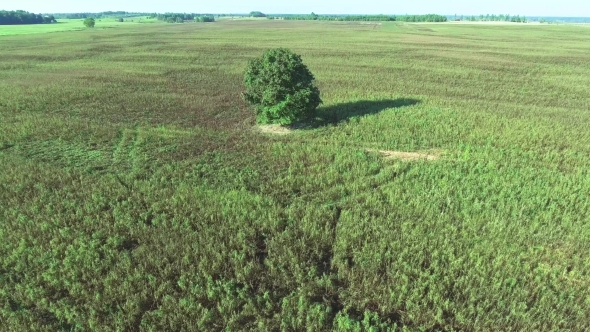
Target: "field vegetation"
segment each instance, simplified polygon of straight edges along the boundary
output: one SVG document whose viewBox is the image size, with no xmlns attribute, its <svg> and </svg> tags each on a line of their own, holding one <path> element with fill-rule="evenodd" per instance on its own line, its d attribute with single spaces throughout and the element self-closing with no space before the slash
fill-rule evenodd
<svg viewBox="0 0 590 332">
<path fill-rule="evenodd" d="M 570 26 L 408 24 L 390 21 L 377 26 L 354 22 L 242 21 L 221 20 L 211 24 L 126 24 L 125 28 L 88 30 L 0 37 L 0 329 L 12 331 L 375 331 L 588 330 L 590 318 L 590 95 L 590 37 L 586 28 Z M 241 97 L 247 62 L 278 46 L 297 52 L 313 73 L 324 100 L 313 125 L 294 126 L 281 136 L 259 131 L 253 111 Z"/>
<path fill-rule="evenodd" d="M 55 24 L 27 25 L 6 25 L 0 26 L 0 36 L 11 36 L 37 34 L 43 34 L 57 32 L 85 30 L 84 19 L 59 19 Z M 95 19 L 96 26 L 95 29 L 100 30 L 124 27 L 129 27 L 129 25 L 133 25 L 149 23 L 157 23 L 158 21 L 154 19 L 148 19 L 145 17 L 133 17 L 131 18 L 125 18 L 123 23 L 119 19 L 111 18 Z"/>
</svg>

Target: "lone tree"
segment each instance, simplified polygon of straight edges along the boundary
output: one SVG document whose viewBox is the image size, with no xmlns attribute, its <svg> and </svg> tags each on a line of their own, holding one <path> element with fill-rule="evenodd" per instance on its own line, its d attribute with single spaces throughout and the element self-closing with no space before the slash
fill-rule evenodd
<svg viewBox="0 0 590 332">
<path fill-rule="evenodd" d="M 314 76 L 303 63 L 301 57 L 287 49 L 279 48 L 265 51 L 262 57 L 250 61 L 246 71 L 244 81 L 246 88 L 244 99 L 255 108 L 258 123 L 289 125 L 312 115 L 316 109 L 322 102 L 319 89 L 313 84 Z"/>
<path fill-rule="evenodd" d="M 95 19 L 93 18 L 86 18 L 83 22 L 83 23 L 86 27 L 91 28 L 95 27 Z"/>
<path fill-rule="evenodd" d="M 197 16 L 199 17 L 195 17 L 195 21 L 198 22 L 215 22 L 215 20 L 214 16 Z"/>
<path fill-rule="evenodd" d="M 267 16 L 263 13 L 259 11 L 253 11 L 250 13 L 250 17 L 255 17 L 262 18 Z"/>
</svg>

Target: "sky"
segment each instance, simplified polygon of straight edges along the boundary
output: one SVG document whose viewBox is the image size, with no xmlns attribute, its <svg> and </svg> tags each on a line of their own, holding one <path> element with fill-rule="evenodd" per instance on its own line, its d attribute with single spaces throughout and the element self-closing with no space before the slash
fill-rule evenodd
<svg viewBox="0 0 590 332">
<path fill-rule="evenodd" d="M 6 4 L 0 4 L 0 9 L 9 10 L 15 10 L 20 9 L 36 13 L 121 11 L 140 12 L 184 12 L 207 13 L 248 13 L 252 11 L 261 11 L 265 13 L 309 13 L 314 12 L 318 14 L 424 14 L 431 13 L 451 15 L 508 14 L 512 15 L 590 17 L 590 0 L 430 0 L 365 0 L 361 1 L 345 0 L 217 0 L 210 1 L 196 0 L 106 0 L 0 0 Z"/>
</svg>

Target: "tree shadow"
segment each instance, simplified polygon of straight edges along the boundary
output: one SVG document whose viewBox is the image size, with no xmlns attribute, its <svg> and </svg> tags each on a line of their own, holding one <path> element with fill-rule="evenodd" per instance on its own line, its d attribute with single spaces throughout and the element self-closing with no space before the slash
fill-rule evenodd
<svg viewBox="0 0 590 332">
<path fill-rule="evenodd" d="M 339 104 L 331 106 L 318 108 L 312 119 L 304 125 L 296 125 L 293 127 L 303 129 L 307 128 L 311 129 L 331 125 L 335 125 L 344 122 L 350 121 L 351 119 L 361 117 L 367 115 L 376 114 L 387 109 L 399 108 L 407 106 L 411 106 L 419 104 L 421 101 L 416 99 L 408 98 L 397 98 L 399 99 L 376 100 L 364 100 L 353 102 Z"/>
</svg>

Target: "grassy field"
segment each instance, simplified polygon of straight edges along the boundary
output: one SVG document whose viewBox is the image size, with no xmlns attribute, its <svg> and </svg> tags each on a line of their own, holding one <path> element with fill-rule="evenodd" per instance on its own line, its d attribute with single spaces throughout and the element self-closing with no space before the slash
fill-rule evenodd
<svg viewBox="0 0 590 332">
<path fill-rule="evenodd" d="M 485 331 L 586 331 L 590 324 L 590 37 L 586 28 L 571 26 L 408 24 L 382 24 L 227 20 L 209 24 L 128 24 L 125 28 L 0 37 L 0 326 L 6 331 L 279 331 Z M 315 75 L 324 101 L 315 124 L 283 135 L 264 134 L 255 126 L 253 114 L 241 99 L 243 71 L 248 60 L 273 47 L 288 47 L 300 54 Z M 427 153 L 438 159 L 407 161 L 388 157 L 396 151 Z"/>
<path fill-rule="evenodd" d="M 0 37 L 4 36 L 17 35 L 40 34 L 53 32 L 78 31 L 87 29 L 83 24 L 83 20 L 79 19 L 59 19 L 58 23 L 52 24 L 19 25 L 0 25 Z M 125 18 L 125 22 L 119 22 L 113 18 L 109 18 L 97 19 L 95 30 L 101 30 L 118 27 L 127 27 L 131 24 L 146 23 L 154 23 L 159 21 L 154 19 L 138 18 Z"/>
</svg>

